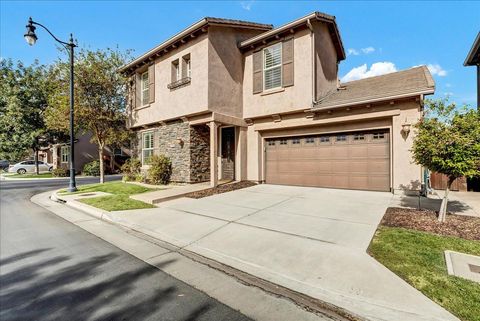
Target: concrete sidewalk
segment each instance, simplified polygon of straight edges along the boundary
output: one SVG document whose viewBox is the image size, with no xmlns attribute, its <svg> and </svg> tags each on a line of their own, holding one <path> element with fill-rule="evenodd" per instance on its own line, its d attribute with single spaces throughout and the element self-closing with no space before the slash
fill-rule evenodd
<svg viewBox="0 0 480 321">
<path fill-rule="evenodd" d="M 458 215 L 462 215 L 480 217 L 480 192 L 455 192 L 453 191 L 449 193 L 448 212 L 450 212 Z M 424 197 L 413 196 L 398 194 L 394 195 L 390 206 L 394 207 L 417 208 L 426 209 L 435 211 L 439 211 L 444 194 L 444 190 L 436 190 L 435 194 Z"/>
<path fill-rule="evenodd" d="M 169 243 L 179 248 L 192 252 L 268 281 L 339 307 L 368 320 L 458 320 L 369 256 L 365 251 L 372 236 L 386 208 L 392 200 L 392 194 L 375 192 L 352 191 L 283 186 L 259 185 L 253 187 L 196 200 L 190 199 L 179 199 L 159 204 L 160 208 L 101 213 L 101 218 Z M 71 205 L 79 202 L 69 201 Z"/>
<path fill-rule="evenodd" d="M 157 204 L 163 202 L 181 197 L 189 193 L 195 192 L 210 188 L 210 182 L 203 182 L 201 183 L 192 184 L 186 185 L 168 185 L 164 188 L 155 191 L 137 194 L 130 196 L 130 198 L 151 204 Z"/>
</svg>

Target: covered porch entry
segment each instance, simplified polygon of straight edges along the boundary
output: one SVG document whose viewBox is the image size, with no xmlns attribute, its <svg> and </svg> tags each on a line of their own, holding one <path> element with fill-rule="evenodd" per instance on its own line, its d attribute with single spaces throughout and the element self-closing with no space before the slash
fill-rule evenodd
<svg viewBox="0 0 480 321">
<path fill-rule="evenodd" d="M 189 120 L 191 126 L 203 124 L 209 127 L 210 142 L 209 146 L 210 166 L 210 186 L 215 187 L 221 182 L 238 181 L 246 179 L 246 140 L 247 126 L 243 119 L 237 118 L 216 113 L 212 113 L 208 116 Z"/>
</svg>

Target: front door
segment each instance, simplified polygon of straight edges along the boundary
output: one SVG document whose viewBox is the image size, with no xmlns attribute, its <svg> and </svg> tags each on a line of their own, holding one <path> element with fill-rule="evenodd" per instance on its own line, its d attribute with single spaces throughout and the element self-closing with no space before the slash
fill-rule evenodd
<svg viewBox="0 0 480 321">
<path fill-rule="evenodd" d="M 221 128 L 221 180 L 234 180 L 235 176 L 235 128 L 233 127 Z"/>
</svg>

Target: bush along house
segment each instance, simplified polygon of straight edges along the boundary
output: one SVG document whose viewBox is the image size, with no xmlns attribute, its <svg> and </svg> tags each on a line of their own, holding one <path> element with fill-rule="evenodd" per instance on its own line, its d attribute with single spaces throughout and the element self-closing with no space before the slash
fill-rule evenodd
<svg viewBox="0 0 480 321">
<path fill-rule="evenodd" d="M 137 133 L 136 146 L 133 151 L 142 162 L 142 167 L 147 170 L 149 157 L 154 154 L 162 154 L 170 158 L 172 165 L 172 181 L 188 183 L 210 181 L 212 186 L 226 180 L 247 180 L 276 184 L 400 192 L 419 190 L 422 183 L 422 168 L 413 163 L 410 151 L 414 134 L 411 126 L 421 117 L 423 96 L 434 93 L 434 82 L 427 68 L 423 66 L 375 77 L 344 83 L 338 81 L 338 65 L 346 56 L 335 17 L 323 13 L 315 12 L 276 28 L 268 24 L 205 17 L 119 69 L 129 80 L 128 107 L 128 127 Z"/>
</svg>

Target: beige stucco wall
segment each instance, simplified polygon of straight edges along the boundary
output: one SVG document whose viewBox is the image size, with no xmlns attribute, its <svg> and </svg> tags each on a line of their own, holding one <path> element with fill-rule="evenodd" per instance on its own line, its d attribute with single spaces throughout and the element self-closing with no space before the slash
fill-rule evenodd
<svg viewBox="0 0 480 321">
<path fill-rule="evenodd" d="M 261 30 L 256 30 L 215 26 L 211 26 L 208 30 L 209 45 L 208 50 L 208 106 L 209 110 L 226 115 L 237 117 L 242 117 L 242 107 L 243 65 L 243 54 L 238 48 L 238 43 L 254 36 L 262 32 Z"/>
<path fill-rule="evenodd" d="M 398 191 L 419 190 L 422 182 L 422 175 L 421 166 L 416 164 L 413 162 L 411 150 L 413 145 L 413 140 L 415 136 L 415 132 L 413 125 L 421 118 L 420 104 L 417 102 L 408 102 L 410 103 L 399 104 L 400 114 L 392 117 L 392 142 L 393 174 L 394 189 Z M 402 136 L 401 128 L 404 123 L 412 124 L 408 137 Z"/>
<path fill-rule="evenodd" d="M 324 113 L 312 118 L 305 117 L 305 113 L 294 114 L 283 117 L 280 122 L 273 122 L 271 117 L 256 120 L 247 130 L 247 179 L 255 181 L 264 181 L 264 146 L 265 138 L 274 137 L 341 132 L 386 128 L 390 130 L 391 158 L 391 187 L 395 190 L 416 190 L 420 188 L 421 180 L 421 167 L 413 163 L 410 151 L 415 133 L 411 131 L 406 139 L 401 134 L 402 125 L 406 122 L 413 124 L 420 118 L 420 103 L 413 101 L 395 103 L 394 105 L 387 104 L 374 106 L 370 108 L 361 108 L 348 111 L 344 109 L 335 111 L 331 114 Z"/>
<path fill-rule="evenodd" d="M 337 53 L 325 22 L 316 21 L 312 23 L 314 33 L 315 55 L 316 91 L 315 99 L 318 100 L 337 88 Z"/>
<path fill-rule="evenodd" d="M 243 100 L 244 118 L 250 118 L 305 109 L 311 107 L 312 95 L 312 43 L 309 29 L 305 29 L 294 34 L 294 85 L 283 89 L 281 91 L 273 90 L 270 93 L 266 92 L 254 94 L 252 89 L 253 83 L 252 51 L 248 51 L 245 55 L 243 90 Z"/>
<path fill-rule="evenodd" d="M 208 110 L 208 51 L 209 43 L 207 34 L 205 33 L 168 54 L 159 58 L 155 62 L 155 102 L 144 107 L 138 107 L 130 112 L 130 124 L 134 127 L 155 123 L 160 121 L 179 117 Z M 171 90 L 166 87 L 171 81 L 171 65 L 174 60 L 179 59 L 180 63 L 183 56 L 190 54 L 191 60 L 191 83 L 181 87 Z M 144 70 L 140 69 L 139 73 Z"/>
</svg>

